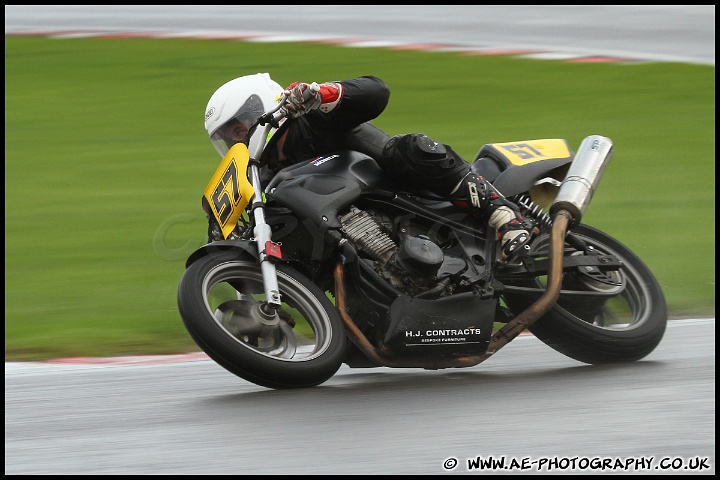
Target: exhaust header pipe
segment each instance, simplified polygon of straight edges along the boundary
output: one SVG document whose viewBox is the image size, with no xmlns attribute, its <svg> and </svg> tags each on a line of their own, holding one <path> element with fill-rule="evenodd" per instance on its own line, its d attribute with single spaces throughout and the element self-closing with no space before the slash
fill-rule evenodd
<svg viewBox="0 0 720 480">
<path fill-rule="evenodd" d="M 605 170 L 613 155 L 613 143 L 609 138 L 598 135 L 590 135 L 583 140 L 565 178 L 561 184 L 557 195 L 550 209 L 551 218 L 561 210 L 567 211 L 572 217 L 569 227 L 573 227 L 579 223 Z"/>
</svg>

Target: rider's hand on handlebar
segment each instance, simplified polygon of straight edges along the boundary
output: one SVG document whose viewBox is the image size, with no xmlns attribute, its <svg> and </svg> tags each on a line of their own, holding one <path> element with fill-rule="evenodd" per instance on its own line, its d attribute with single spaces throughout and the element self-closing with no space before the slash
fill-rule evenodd
<svg viewBox="0 0 720 480">
<path fill-rule="evenodd" d="M 290 118 L 296 118 L 312 110 L 320 109 L 323 113 L 327 113 L 333 110 L 341 101 L 343 94 L 343 86 L 339 83 L 324 83 L 319 85 L 316 83 L 309 84 L 300 82 L 295 82 L 285 89 L 288 99 L 285 107 Z"/>
<path fill-rule="evenodd" d="M 290 118 L 297 118 L 312 110 L 318 109 L 322 102 L 322 98 L 318 89 L 313 89 L 310 84 L 299 82 L 295 82 L 288 86 L 285 90 L 288 96 L 288 99 L 285 107 Z"/>
</svg>

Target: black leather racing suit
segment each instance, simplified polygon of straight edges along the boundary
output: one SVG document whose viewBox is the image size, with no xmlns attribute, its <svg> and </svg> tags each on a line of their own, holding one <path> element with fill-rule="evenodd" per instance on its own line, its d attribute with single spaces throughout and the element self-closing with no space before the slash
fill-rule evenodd
<svg viewBox="0 0 720 480">
<path fill-rule="evenodd" d="M 337 82 L 343 85 L 343 96 L 337 107 L 328 113 L 313 111 L 294 119 L 287 119 L 273 136 L 262 159 L 268 163 L 262 175 L 263 185 L 277 171 L 294 163 L 330 153 L 337 150 L 355 150 L 368 155 L 377 160 L 383 169 L 399 184 L 411 190 L 428 190 L 440 196 L 449 196 L 470 170 L 470 166 L 448 146 L 437 143 L 422 134 L 399 135 L 392 138 L 380 129 L 369 123 L 383 112 L 389 101 L 390 91 L 385 82 L 374 76 L 364 76 Z M 287 160 L 280 162 L 274 142 L 287 131 L 283 152 Z"/>
</svg>

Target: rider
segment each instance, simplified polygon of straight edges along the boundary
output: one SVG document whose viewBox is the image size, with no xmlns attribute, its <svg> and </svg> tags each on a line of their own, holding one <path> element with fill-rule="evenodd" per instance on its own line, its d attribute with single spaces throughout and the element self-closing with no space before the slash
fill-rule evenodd
<svg viewBox="0 0 720 480">
<path fill-rule="evenodd" d="M 498 233 L 504 260 L 513 259 L 538 231 L 531 219 L 522 217 L 517 206 L 508 200 L 485 179 L 471 172 L 470 165 L 447 145 L 438 143 L 421 133 L 390 136 L 369 122 L 380 115 L 388 103 L 390 92 L 383 80 L 371 75 L 320 84 L 318 92 L 313 92 L 308 83 L 296 82 L 284 89 L 265 72 L 236 78 L 221 86 L 210 98 L 205 115 L 205 126 L 213 144 L 221 156 L 225 156 L 232 145 L 241 142 L 247 145 L 252 155 L 260 142 L 268 142 L 263 154 L 268 179 L 278 170 L 297 162 L 343 149 L 356 150 L 375 158 L 383 169 L 405 188 L 416 191 L 428 190 L 458 205 L 481 213 Z M 288 91 L 287 116 L 271 133 L 268 139 L 261 138 L 261 129 L 250 129 L 256 119 L 276 104 L 283 91 Z"/>
</svg>

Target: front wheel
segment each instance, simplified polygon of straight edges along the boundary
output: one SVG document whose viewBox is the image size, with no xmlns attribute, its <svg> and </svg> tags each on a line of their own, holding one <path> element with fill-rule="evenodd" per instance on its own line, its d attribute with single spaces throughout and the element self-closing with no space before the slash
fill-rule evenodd
<svg viewBox="0 0 720 480">
<path fill-rule="evenodd" d="M 326 295 L 308 279 L 293 269 L 283 264 L 277 264 L 277 275 L 282 304 L 276 312 L 266 311 L 261 269 L 254 259 L 239 259 L 235 253 L 226 252 L 201 258 L 189 266 L 182 277 L 178 291 L 178 306 L 184 324 L 194 341 L 216 362 L 230 372 L 255 384 L 276 389 L 310 387 L 323 383 L 335 374 L 341 365 L 344 357 L 346 341 L 342 322 L 335 308 Z"/>
<path fill-rule="evenodd" d="M 603 364 L 635 361 L 644 357 L 654 350 L 663 337 L 667 322 L 667 307 L 661 287 L 652 273 L 637 255 L 612 237 L 594 228 L 580 224 L 570 232 L 576 241 L 565 243 L 565 257 L 580 255 L 609 255 L 620 261 L 620 268 L 604 271 L 594 267 L 577 267 L 564 270 L 561 291 L 557 302 L 550 311 L 528 328 L 540 340 L 562 354 L 587 364 Z M 546 277 L 508 279 L 510 287 L 503 297 L 516 316 L 536 300 L 546 285 Z M 538 259 L 548 256 L 549 240 L 546 236 L 537 239 L 533 244 L 530 255 Z"/>
</svg>

